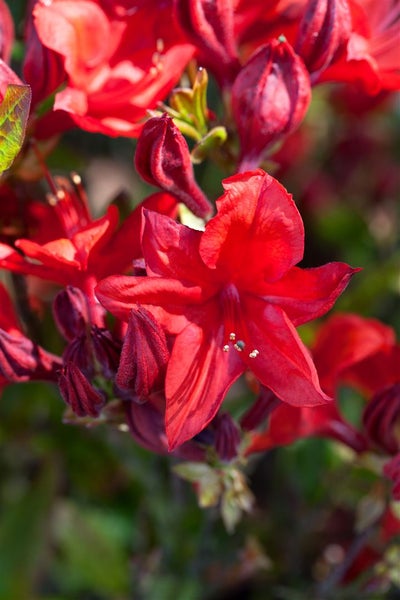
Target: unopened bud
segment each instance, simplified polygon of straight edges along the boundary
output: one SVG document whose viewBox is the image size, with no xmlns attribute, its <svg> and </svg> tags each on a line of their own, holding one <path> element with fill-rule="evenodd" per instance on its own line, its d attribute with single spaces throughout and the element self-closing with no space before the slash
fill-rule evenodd
<svg viewBox="0 0 400 600">
<path fill-rule="evenodd" d="M 167 363 L 169 358 L 169 353 L 164 332 L 151 314 L 146 310 L 140 307 L 131 311 L 127 331 L 122 349 L 120 363 L 116 379 L 117 386 L 126 391 L 130 391 L 135 398 L 142 401 L 147 399 L 151 393 L 157 391 L 163 385 Z"/>
<path fill-rule="evenodd" d="M 100 392 L 94 389 L 85 376 L 73 362 L 67 362 L 62 370 L 59 380 L 59 389 L 64 400 L 71 408 L 74 413 L 79 416 L 88 416 L 97 417 L 105 403 L 105 398 Z"/>
<path fill-rule="evenodd" d="M 240 68 L 234 34 L 234 2 L 230 0 L 184 0 L 174 0 L 174 14 L 185 35 L 197 46 L 199 55 L 199 62 L 203 65 L 210 68 L 222 85 L 231 83 Z"/>
<path fill-rule="evenodd" d="M 153 117 L 146 122 L 137 143 L 135 158 L 135 166 L 140 176 L 149 183 L 159 187 L 163 190 L 172 194 L 182 202 L 196 215 L 200 217 L 208 217 L 212 211 L 211 205 L 204 194 L 195 181 L 192 163 L 188 146 L 184 138 L 169 116 L 165 114 L 161 117 Z"/>
<path fill-rule="evenodd" d="M 352 23 L 349 5 L 347 0 L 309 0 L 299 28 L 299 32 L 295 46 L 295 50 L 302 58 L 310 73 L 316 78 L 317 74 L 329 66 L 338 52 L 343 49 L 351 33 Z"/>
<path fill-rule="evenodd" d="M 304 119 L 311 97 L 311 92 L 309 75 L 302 60 L 288 43 L 282 39 L 275 39 L 257 50 L 242 69 L 235 80 L 232 90 L 232 108 L 238 131 L 241 148 L 240 164 L 238 170 L 242 172 L 256 168 L 262 160 L 267 150 L 275 143 L 296 129 Z"/>
<path fill-rule="evenodd" d="M 60 291 L 55 297 L 53 305 L 53 314 L 58 328 L 66 340 L 70 341 L 84 333 L 88 319 L 86 298 L 84 294 L 79 288 L 68 286 L 64 290 Z"/>
</svg>

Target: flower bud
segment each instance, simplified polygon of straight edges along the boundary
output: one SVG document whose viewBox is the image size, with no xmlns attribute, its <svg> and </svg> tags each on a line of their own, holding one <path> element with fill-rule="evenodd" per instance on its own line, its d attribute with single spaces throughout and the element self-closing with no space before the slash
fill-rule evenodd
<svg viewBox="0 0 400 600">
<path fill-rule="evenodd" d="M 304 63 L 289 44 L 281 39 L 275 39 L 258 49 L 244 66 L 235 80 L 232 90 L 232 108 L 238 131 L 241 147 L 240 164 L 238 170 L 242 172 L 256 168 L 271 145 L 296 129 L 304 118 L 311 98 L 311 92 L 309 76 Z"/>
<path fill-rule="evenodd" d="M 61 364 L 57 357 L 47 352 L 23 335 L 11 335 L 0 328 L 0 375 L 11 382 L 19 382 L 40 379 L 52 381 L 56 379 L 55 372 Z"/>
<path fill-rule="evenodd" d="M 348 0 L 309 0 L 301 22 L 295 48 L 296 52 L 301 56 L 310 73 L 314 75 L 313 79 L 333 61 L 335 56 L 344 46 L 351 34 L 352 24 Z"/>
<path fill-rule="evenodd" d="M 73 362 L 67 362 L 63 368 L 58 383 L 61 394 L 64 400 L 71 408 L 76 415 L 81 416 L 88 416 L 97 417 L 105 403 L 105 398 L 100 392 L 94 389 L 85 376 Z"/>
<path fill-rule="evenodd" d="M 278 397 L 270 390 L 264 386 L 260 386 L 260 394 L 248 411 L 241 417 L 240 424 L 243 431 L 251 431 L 260 426 L 281 403 Z"/>
<path fill-rule="evenodd" d="M 115 339 L 111 332 L 104 328 L 100 328 L 96 326 L 92 326 L 90 333 L 92 346 L 95 359 L 101 367 L 102 374 L 106 377 L 110 378 L 114 377 L 117 371 L 121 352 L 121 344 L 119 340 Z"/>
<path fill-rule="evenodd" d="M 143 401 L 147 399 L 151 393 L 156 391 L 163 386 L 166 368 L 169 357 L 169 353 L 164 332 L 151 314 L 146 310 L 140 307 L 131 311 L 127 331 L 122 349 L 120 363 L 116 379 L 117 386 L 126 391 L 130 391 L 136 400 Z"/>
<path fill-rule="evenodd" d="M 84 293 L 79 288 L 68 286 L 60 292 L 55 297 L 53 305 L 53 314 L 58 328 L 66 340 L 71 341 L 85 332 L 88 320 L 87 303 Z"/>
<path fill-rule="evenodd" d="M 236 424 L 232 418 L 227 412 L 216 417 L 213 424 L 215 427 L 214 431 L 215 433 L 215 448 L 221 460 L 225 461 L 229 461 L 237 457 L 239 444 L 241 440 L 238 426 Z"/>
<path fill-rule="evenodd" d="M 400 382 L 395 384 L 375 394 L 365 409 L 363 417 L 363 423 L 369 439 L 380 448 L 384 450 L 390 454 L 394 454 L 400 451 Z"/>
<path fill-rule="evenodd" d="M 174 14 L 185 35 L 197 46 L 199 53 L 199 60 L 202 65 L 209 66 L 222 85 L 232 82 L 240 68 L 234 34 L 234 13 L 235 3 L 230 0 L 184 0 L 174 0 Z"/>
<path fill-rule="evenodd" d="M 149 183 L 159 187 L 163 190 L 172 194 L 181 202 L 182 202 L 196 215 L 203 218 L 211 214 L 212 209 L 211 205 L 195 181 L 189 150 L 186 141 L 170 117 L 165 114 L 160 117 L 153 117 L 146 122 L 137 143 L 135 158 L 135 166 L 140 176 Z"/>
</svg>

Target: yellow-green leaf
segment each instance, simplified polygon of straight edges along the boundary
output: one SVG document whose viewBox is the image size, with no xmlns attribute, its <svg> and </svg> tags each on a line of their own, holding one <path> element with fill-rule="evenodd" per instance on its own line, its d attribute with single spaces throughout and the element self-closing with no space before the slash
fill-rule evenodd
<svg viewBox="0 0 400 600">
<path fill-rule="evenodd" d="M 24 85 L 8 84 L 3 101 L 0 105 L 0 173 L 4 171 L 10 167 L 21 148 L 24 140 L 27 120 L 29 115 L 29 111 L 31 99 L 31 91 L 30 86 Z"/>
</svg>

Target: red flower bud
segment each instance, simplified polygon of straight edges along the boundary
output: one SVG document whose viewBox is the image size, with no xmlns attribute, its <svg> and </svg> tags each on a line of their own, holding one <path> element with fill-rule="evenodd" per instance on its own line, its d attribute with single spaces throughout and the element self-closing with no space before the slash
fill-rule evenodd
<svg viewBox="0 0 400 600">
<path fill-rule="evenodd" d="M 222 84 L 232 82 L 240 68 L 234 36 L 234 2 L 230 0 L 184 0 L 174 0 L 174 14 L 185 35 L 197 46 L 200 55 L 199 59 L 200 63 L 207 67 L 211 67 L 213 73 Z"/>
<path fill-rule="evenodd" d="M 105 403 L 105 398 L 100 392 L 94 389 L 85 376 L 73 362 L 67 362 L 64 367 L 60 375 L 59 382 L 59 389 L 64 400 L 71 408 L 76 415 L 81 416 L 88 416 L 97 417 Z"/>
<path fill-rule="evenodd" d="M 250 408 L 242 417 L 240 421 L 241 428 L 245 431 L 251 431 L 259 427 L 282 402 L 273 392 L 264 386 L 261 386 L 260 393 L 258 397 Z"/>
<path fill-rule="evenodd" d="M 195 181 L 188 145 L 183 136 L 170 118 L 166 114 L 161 117 L 154 117 L 147 121 L 138 140 L 135 157 L 135 166 L 140 176 L 149 183 L 159 187 L 177 197 L 179 201 L 184 203 L 196 216 L 205 217 L 211 213 L 212 209 L 211 205 Z"/>
<path fill-rule="evenodd" d="M 215 448 L 221 460 L 229 461 L 237 457 L 239 444 L 241 440 L 238 426 L 236 424 L 232 418 L 227 412 L 216 417 L 213 422 L 215 438 Z"/>
<path fill-rule="evenodd" d="M 280 39 L 275 39 L 257 50 L 242 69 L 236 79 L 232 89 L 232 108 L 238 131 L 241 145 L 241 155 L 239 171 L 248 171 L 258 166 L 268 148 L 284 136 L 292 132 L 299 126 L 305 115 L 311 98 L 311 92 L 309 76 L 304 63 L 287 42 Z"/>
<path fill-rule="evenodd" d="M 58 328 L 66 340 L 70 341 L 84 333 L 86 329 L 86 324 L 88 320 L 87 307 L 87 302 L 84 294 L 78 287 L 67 286 L 65 290 L 60 291 L 54 299 L 53 308 L 54 317 Z"/>
<path fill-rule="evenodd" d="M 0 375 L 11 382 L 17 382 L 42 379 L 52 381 L 56 379 L 55 373 L 61 364 L 57 357 L 47 352 L 23 335 L 10 335 L 0 328 Z"/>
<path fill-rule="evenodd" d="M 295 48 L 297 53 L 301 56 L 309 71 L 315 76 L 329 65 L 347 41 L 351 33 L 352 25 L 350 10 L 347 0 L 309 0 L 301 22 Z"/>
<path fill-rule="evenodd" d="M 147 400 L 150 394 L 163 386 L 166 368 L 169 357 L 169 353 L 164 332 L 155 319 L 147 310 L 140 307 L 131 312 L 121 355 L 120 363 L 116 379 L 117 385 L 123 390 L 130 391 L 136 399 L 140 401 Z"/>
<path fill-rule="evenodd" d="M 397 430 L 400 425 L 400 382 L 395 384 L 375 394 L 365 409 L 363 417 L 363 423 L 369 439 L 380 448 L 392 454 L 400 451 L 400 438 Z"/>
<path fill-rule="evenodd" d="M 111 332 L 104 328 L 100 328 L 96 326 L 92 326 L 90 333 L 91 342 L 95 358 L 97 362 L 101 367 L 102 372 L 105 377 L 113 378 L 117 370 L 121 352 L 121 343 L 113 336 Z"/>
</svg>

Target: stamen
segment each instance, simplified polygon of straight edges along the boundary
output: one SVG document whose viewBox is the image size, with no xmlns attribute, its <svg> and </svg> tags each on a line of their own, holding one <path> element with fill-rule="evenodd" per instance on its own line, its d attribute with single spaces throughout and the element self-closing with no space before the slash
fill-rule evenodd
<svg viewBox="0 0 400 600">
<path fill-rule="evenodd" d="M 229 345 L 227 344 L 226 343 L 223 347 L 223 351 L 226 352 L 230 351 L 229 350 Z"/>
<path fill-rule="evenodd" d="M 234 344 L 234 347 L 237 351 L 242 352 L 245 346 L 245 342 L 242 340 L 238 340 L 237 343 Z"/>
<path fill-rule="evenodd" d="M 256 349 L 252 350 L 249 354 L 250 359 L 251 358 L 255 358 L 259 355 L 259 351 Z"/>
<path fill-rule="evenodd" d="M 234 333 L 230 333 L 229 336 L 229 340 L 231 341 L 235 341 L 236 339 L 236 334 Z"/>
</svg>

